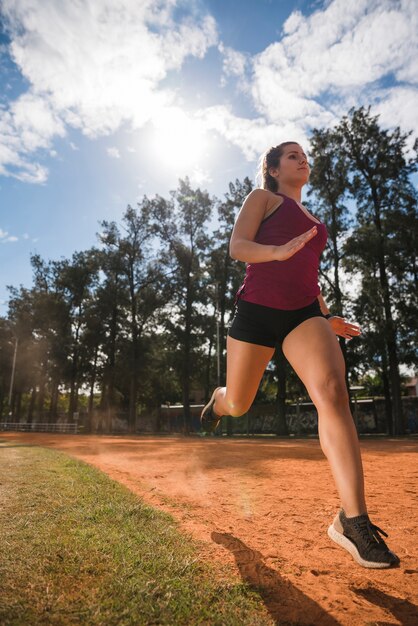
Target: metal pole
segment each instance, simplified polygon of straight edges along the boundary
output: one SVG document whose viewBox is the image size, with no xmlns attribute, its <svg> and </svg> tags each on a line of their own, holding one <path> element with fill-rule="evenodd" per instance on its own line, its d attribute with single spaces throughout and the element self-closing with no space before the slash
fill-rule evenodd
<svg viewBox="0 0 418 626">
<path fill-rule="evenodd" d="M 15 343 L 13 361 L 11 378 L 9 392 L 9 409 L 11 406 L 11 402 L 14 383 L 15 372 L 17 353 L 18 343 L 18 339 L 19 338 L 15 337 Z"/>
</svg>

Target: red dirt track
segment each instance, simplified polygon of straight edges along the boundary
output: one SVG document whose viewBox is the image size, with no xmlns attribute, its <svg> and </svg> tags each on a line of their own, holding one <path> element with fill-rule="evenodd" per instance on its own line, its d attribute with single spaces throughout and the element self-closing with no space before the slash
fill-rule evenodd
<svg viewBox="0 0 418 626">
<path fill-rule="evenodd" d="M 203 558 L 216 559 L 229 564 L 241 579 L 258 587 L 273 624 L 383 626 L 418 626 L 418 509 L 417 505 L 418 439 L 361 440 L 369 513 L 372 521 L 389 534 L 388 545 L 401 557 L 401 567 L 388 570 L 367 570 L 357 565 L 348 554 L 329 539 L 326 532 L 340 504 L 328 464 L 316 439 L 207 439 L 172 437 L 101 436 L 12 433 L 1 433 L 0 440 L 55 448 L 95 466 L 136 493 L 147 503 L 170 513 L 179 521 L 181 529 L 204 541 Z"/>
</svg>

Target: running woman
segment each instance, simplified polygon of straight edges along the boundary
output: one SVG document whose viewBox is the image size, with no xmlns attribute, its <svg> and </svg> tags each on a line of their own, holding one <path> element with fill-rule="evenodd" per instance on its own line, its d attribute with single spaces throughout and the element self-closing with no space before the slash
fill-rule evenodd
<svg viewBox="0 0 418 626">
<path fill-rule="evenodd" d="M 349 340 L 361 334 L 360 328 L 341 317 L 331 315 L 320 292 L 318 281 L 319 258 L 327 242 L 327 228 L 301 204 L 301 189 L 309 180 L 310 170 L 306 156 L 300 145 L 294 142 L 285 142 L 268 150 L 261 161 L 262 187 L 255 189 L 247 196 L 236 220 L 230 243 L 230 256 L 246 263 L 245 279 L 237 294 L 237 306 L 227 339 L 227 365 L 226 386 L 216 388 L 201 415 L 202 430 L 213 433 L 223 415 L 239 416 L 247 412 L 252 404 L 264 372 L 277 346 L 281 346 L 283 353 L 305 386 L 318 412 L 318 428 L 321 448 L 329 462 L 342 505 L 328 529 L 329 537 L 348 551 L 359 564 L 368 568 L 386 568 L 399 564 L 399 559 L 387 546 L 381 535 L 388 535 L 370 521 L 365 500 L 363 470 L 358 437 L 349 405 L 349 397 L 345 380 L 345 362 L 336 334 Z"/>
</svg>

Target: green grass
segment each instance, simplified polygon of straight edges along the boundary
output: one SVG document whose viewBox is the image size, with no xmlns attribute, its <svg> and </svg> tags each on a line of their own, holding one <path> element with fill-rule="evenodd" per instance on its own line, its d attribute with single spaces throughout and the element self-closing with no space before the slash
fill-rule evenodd
<svg viewBox="0 0 418 626">
<path fill-rule="evenodd" d="M 1 626 L 82 624 L 87 625 L 139 625 L 168 624 L 175 626 L 183 624 L 234 625 L 266 625 L 272 623 L 258 593 L 239 581 L 225 568 L 199 559 L 199 544 L 177 530 L 175 521 L 169 516 L 144 505 L 139 498 L 101 472 L 54 450 L 21 445 L 8 441 L 0 445 L 0 622 Z"/>
</svg>

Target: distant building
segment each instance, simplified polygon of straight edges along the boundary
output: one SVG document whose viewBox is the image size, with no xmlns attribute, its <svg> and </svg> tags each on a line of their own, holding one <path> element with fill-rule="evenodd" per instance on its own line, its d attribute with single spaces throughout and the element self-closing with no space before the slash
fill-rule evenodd
<svg viewBox="0 0 418 626">
<path fill-rule="evenodd" d="M 418 377 L 416 376 L 409 379 L 408 380 L 405 385 L 407 392 L 407 396 L 418 396 Z"/>
</svg>

